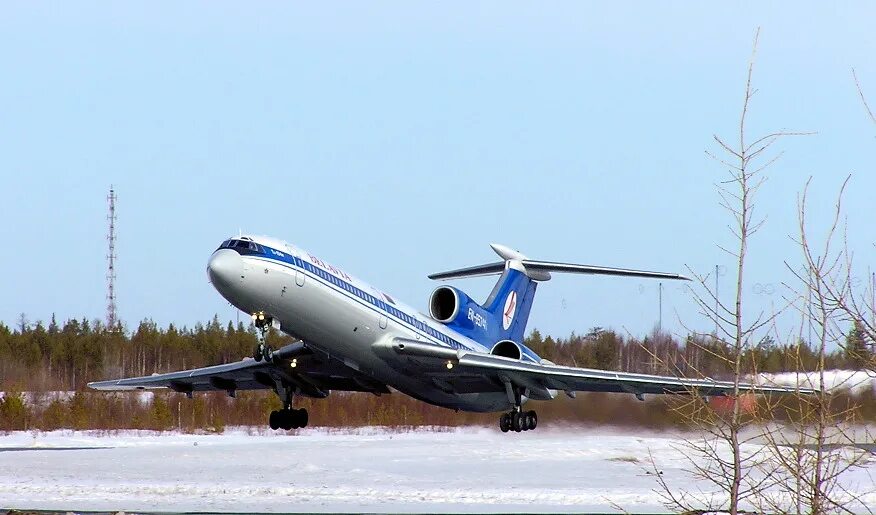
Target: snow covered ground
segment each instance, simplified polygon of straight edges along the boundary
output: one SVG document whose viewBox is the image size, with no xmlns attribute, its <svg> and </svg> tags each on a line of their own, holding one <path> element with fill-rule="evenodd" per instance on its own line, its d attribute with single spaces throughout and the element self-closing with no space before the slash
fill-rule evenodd
<svg viewBox="0 0 876 515">
<path fill-rule="evenodd" d="M 648 473 L 648 452 L 652 453 L 669 484 L 680 489 L 701 488 L 681 468 L 686 463 L 678 447 L 679 437 L 669 434 L 621 432 L 605 428 L 540 428 L 536 431 L 504 435 L 493 429 L 423 430 L 397 434 L 374 428 L 337 432 L 316 428 L 291 434 L 267 432 L 252 435 L 242 428 L 219 435 L 188 435 L 173 433 L 125 432 L 104 435 L 94 432 L 59 431 L 48 433 L 18 432 L 0 436 L 0 507 L 66 510 L 312 512 L 338 511 L 495 512 L 667 511 L 661 504 L 654 475 Z M 876 507 L 872 476 L 876 469 L 876 460 L 871 460 L 866 468 L 854 471 L 845 480 L 850 488 L 865 494 L 864 502 Z"/>
<path fill-rule="evenodd" d="M 829 391 L 845 391 L 853 395 L 859 395 L 870 392 L 876 392 L 876 372 L 869 370 L 825 370 L 824 375 L 825 388 Z M 802 373 L 792 372 L 784 372 L 780 373 L 766 373 L 758 374 L 754 381 L 756 384 L 786 386 L 792 387 L 797 386 L 817 389 L 820 384 L 820 375 L 815 372 Z"/>
</svg>

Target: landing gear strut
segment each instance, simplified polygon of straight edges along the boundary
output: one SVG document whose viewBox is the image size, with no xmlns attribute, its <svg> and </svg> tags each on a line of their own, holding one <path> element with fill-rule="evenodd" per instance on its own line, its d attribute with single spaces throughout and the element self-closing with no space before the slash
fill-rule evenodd
<svg viewBox="0 0 876 515">
<path fill-rule="evenodd" d="M 273 321 L 271 317 L 267 315 L 262 311 L 260 311 L 252 314 L 253 321 L 258 331 L 258 343 L 253 352 L 253 358 L 257 361 L 270 361 L 273 355 L 273 351 L 266 341 L 267 332 Z"/>
<path fill-rule="evenodd" d="M 281 429 L 288 430 L 292 429 L 303 428 L 307 426 L 309 418 L 307 410 L 303 408 L 293 409 L 292 404 L 294 393 L 290 387 L 286 386 L 281 389 L 278 384 L 278 393 L 283 401 L 284 406 L 283 409 L 271 412 L 269 416 L 269 427 L 274 430 Z"/>
<path fill-rule="evenodd" d="M 514 404 L 513 410 L 502 415 L 499 420 L 499 426 L 501 431 L 505 433 L 511 430 L 518 432 L 531 430 L 536 428 L 538 423 L 538 417 L 535 411 L 522 411 L 522 393 L 520 389 L 513 387 L 510 381 L 506 381 L 505 385 L 509 400 Z"/>
</svg>

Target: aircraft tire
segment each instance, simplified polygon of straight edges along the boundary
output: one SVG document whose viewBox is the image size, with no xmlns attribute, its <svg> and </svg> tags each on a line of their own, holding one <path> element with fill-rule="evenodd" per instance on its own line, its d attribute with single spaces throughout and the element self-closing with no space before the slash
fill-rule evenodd
<svg viewBox="0 0 876 515">
<path fill-rule="evenodd" d="M 269 416 L 269 425 L 272 430 L 276 430 L 280 428 L 278 412 L 276 411 L 272 411 Z"/>
<path fill-rule="evenodd" d="M 516 432 L 520 432 L 523 430 L 524 426 L 523 427 L 524 420 L 520 412 L 514 412 L 511 416 L 511 428 Z"/>
<path fill-rule="evenodd" d="M 280 412 L 281 414 L 281 427 L 286 430 L 294 429 L 298 427 L 296 418 L 294 411 L 289 409 L 285 409 Z"/>
<path fill-rule="evenodd" d="M 263 357 L 263 353 L 260 345 L 256 345 L 253 352 L 253 357 L 255 361 L 259 362 L 261 361 Z"/>
<path fill-rule="evenodd" d="M 507 433 L 510 429 L 510 417 L 507 413 L 500 416 L 499 423 L 499 428 L 503 433 Z"/>
<path fill-rule="evenodd" d="M 531 430 L 536 428 L 538 423 L 538 418 L 537 414 L 534 410 L 530 410 L 532 411 L 527 412 L 527 429 L 531 429 Z"/>
</svg>

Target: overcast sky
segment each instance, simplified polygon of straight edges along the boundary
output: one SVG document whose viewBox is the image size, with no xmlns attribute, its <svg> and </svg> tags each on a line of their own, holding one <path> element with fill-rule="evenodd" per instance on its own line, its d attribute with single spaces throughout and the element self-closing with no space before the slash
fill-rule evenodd
<svg viewBox="0 0 876 515">
<path fill-rule="evenodd" d="M 112 183 L 118 192 L 118 306 L 129 328 L 143 318 L 188 325 L 211 318 L 234 319 L 235 313 L 207 283 L 206 260 L 222 240 L 240 230 L 284 238 L 423 310 L 432 287 L 428 273 L 494 260 L 488 244 L 500 241 L 534 258 L 666 271 L 707 270 L 733 264 L 716 246 L 732 244 L 714 187 L 726 171 L 706 156 L 715 133 L 734 141 L 754 31 L 761 26 L 749 136 L 784 129 L 816 131 L 817 135 L 787 139 L 776 145 L 785 154 L 771 169 L 756 206 L 768 223 L 751 243 L 747 294 L 753 309 L 781 304 L 786 262 L 801 261 L 794 243 L 796 196 L 810 175 L 814 177 L 812 219 L 825 220 L 843 177 L 854 174 L 846 204 L 861 277 L 874 261 L 872 198 L 876 183 L 876 127 L 868 119 L 852 80 L 852 66 L 876 105 L 874 10 L 873 3 L 605 2 L 458 2 L 251 3 L 247 2 L 5 2 L 0 11 L 0 212 L 7 234 L 1 260 L 0 319 L 13 325 L 22 311 L 29 319 L 105 317 L 106 193 Z M 603 325 L 642 336 L 659 320 L 656 281 L 564 275 L 540 287 L 529 325 L 556 336 Z M 679 284 L 664 284 L 663 327 L 681 332 L 679 317 L 692 326 L 708 328 Z M 489 292 L 491 279 L 457 283 L 480 299 Z M 723 276 L 721 289 L 729 294 L 731 279 Z"/>
</svg>

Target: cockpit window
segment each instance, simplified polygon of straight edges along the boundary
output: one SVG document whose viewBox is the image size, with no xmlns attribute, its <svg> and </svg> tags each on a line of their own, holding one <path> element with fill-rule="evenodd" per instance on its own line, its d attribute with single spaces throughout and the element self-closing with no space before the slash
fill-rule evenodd
<svg viewBox="0 0 876 515">
<path fill-rule="evenodd" d="M 248 240 L 238 239 L 228 239 L 223 242 L 220 246 L 220 248 L 233 248 L 238 250 L 238 252 L 245 250 L 248 252 L 252 252 L 261 253 L 261 249 L 259 245 L 254 242 Z"/>
</svg>

